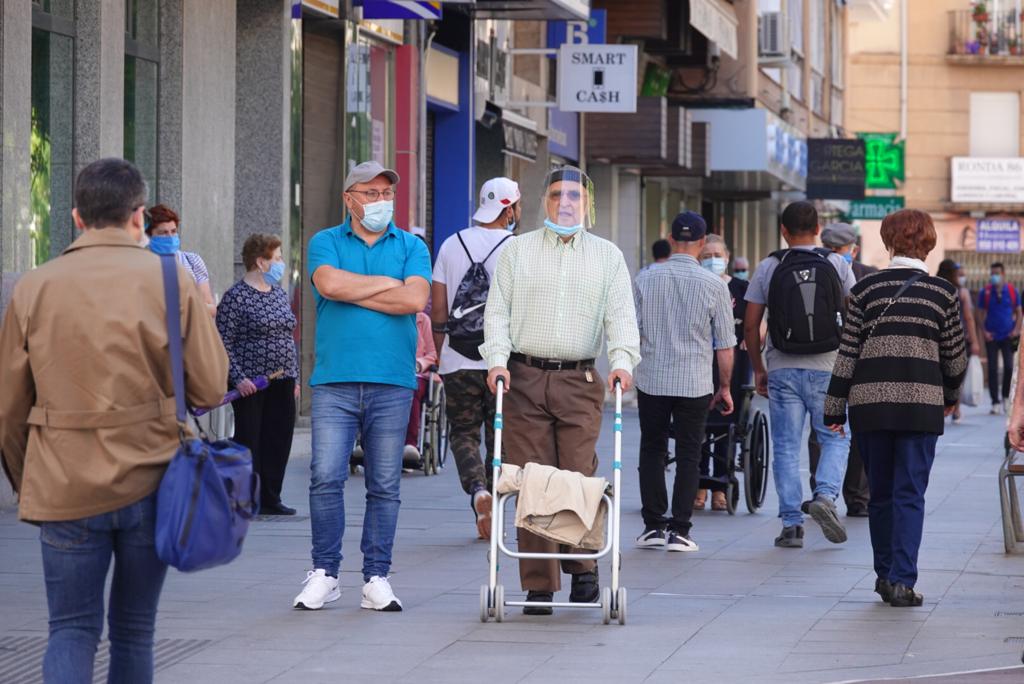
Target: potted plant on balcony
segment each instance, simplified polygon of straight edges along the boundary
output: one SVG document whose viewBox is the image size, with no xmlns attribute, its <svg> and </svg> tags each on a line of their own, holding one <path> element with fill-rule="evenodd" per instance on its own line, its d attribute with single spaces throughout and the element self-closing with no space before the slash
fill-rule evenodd
<svg viewBox="0 0 1024 684">
<path fill-rule="evenodd" d="M 1020 39 L 1016 38 L 1010 38 L 1008 42 L 1009 53 L 1012 55 L 1017 56 L 1021 54 L 1021 43 Z"/>
<path fill-rule="evenodd" d="M 983 24 L 988 22 L 988 16 L 987 7 L 984 2 L 976 2 L 972 9 L 972 18 L 975 23 Z"/>
</svg>

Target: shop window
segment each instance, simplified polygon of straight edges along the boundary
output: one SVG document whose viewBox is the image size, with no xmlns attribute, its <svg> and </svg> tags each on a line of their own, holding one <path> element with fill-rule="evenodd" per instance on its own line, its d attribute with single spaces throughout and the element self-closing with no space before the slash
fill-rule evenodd
<svg viewBox="0 0 1024 684">
<path fill-rule="evenodd" d="M 138 166 L 149 187 L 149 197 L 155 199 L 157 195 L 158 145 L 157 139 L 158 123 L 159 21 L 159 0 L 126 0 L 125 11 L 126 22 L 124 84 L 124 157 Z"/>
<path fill-rule="evenodd" d="M 32 16 L 30 108 L 31 116 L 30 139 L 30 233 L 33 267 L 58 254 L 72 241 L 74 234 L 71 216 L 73 184 L 74 23 L 73 0 L 33 0 Z"/>
<path fill-rule="evenodd" d="M 356 39 L 350 42 L 346 51 L 347 67 L 346 112 L 347 119 L 345 148 L 349 168 L 364 161 L 375 160 L 386 166 L 392 166 L 394 155 L 394 51 L 392 47 L 369 38 L 353 28 L 356 33 Z"/>
</svg>

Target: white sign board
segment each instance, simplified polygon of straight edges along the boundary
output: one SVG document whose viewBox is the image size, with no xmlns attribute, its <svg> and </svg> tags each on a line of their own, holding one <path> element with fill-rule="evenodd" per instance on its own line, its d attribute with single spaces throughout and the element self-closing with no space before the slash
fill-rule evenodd
<svg viewBox="0 0 1024 684">
<path fill-rule="evenodd" d="M 957 203 L 1024 203 L 1024 158 L 953 157 L 951 161 L 951 201 Z"/>
<path fill-rule="evenodd" d="M 558 108 L 565 112 L 611 112 L 632 113 L 636 111 L 638 46 L 622 44 L 594 45 L 577 45 L 565 43 L 560 46 L 558 60 Z"/>
</svg>

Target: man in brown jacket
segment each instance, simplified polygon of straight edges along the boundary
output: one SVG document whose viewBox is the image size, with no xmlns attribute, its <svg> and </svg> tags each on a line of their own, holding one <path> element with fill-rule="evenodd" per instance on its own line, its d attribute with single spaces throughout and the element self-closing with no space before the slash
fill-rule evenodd
<svg viewBox="0 0 1024 684">
<path fill-rule="evenodd" d="M 44 661 L 45 682 L 91 682 L 96 649 L 103 628 L 105 580 L 113 554 L 115 570 L 110 599 L 110 680 L 145 682 L 152 681 L 154 617 L 166 569 L 154 549 L 155 491 L 178 443 L 161 270 L 158 256 L 139 247 L 147 188 L 137 168 L 121 159 L 102 159 L 87 166 L 77 177 L 72 216 L 81 236 L 59 257 L 24 275 L 17 283 L 0 332 L 0 460 L 19 498 L 20 518 L 39 525 L 50 619 L 50 638 Z M 228 364 L 226 353 L 191 276 L 178 266 L 187 402 L 195 407 L 217 404 L 225 392 Z"/>
</svg>

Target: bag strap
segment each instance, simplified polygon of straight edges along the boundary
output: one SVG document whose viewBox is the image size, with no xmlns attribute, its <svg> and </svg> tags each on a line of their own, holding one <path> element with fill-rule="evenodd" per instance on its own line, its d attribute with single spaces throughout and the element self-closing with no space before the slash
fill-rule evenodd
<svg viewBox="0 0 1024 684">
<path fill-rule="evenodd" d="M 912 286 L 926 275 L 924 272 L 918 272 L 909 277 L 890 299 L 882 311 L 872 324 L 867 336 L 865 339 L 865 343 L 871 338 L 877 325 L 886 314 L 890 307 Z"/>
<path fill-rule="evenodd" d="M 493 247 L 482 262 L 479 263 L 483 264 L 486 263 L 499 247 L 512 237 L 512 234 L 507 235 Z"/>
<path fill-rule="evenodd" d="M 456 233 L 456 236 L 472 265 L 476 263 L 462 238 L 461 234 L 462 230 Z"/>
<path fill-rule="evenodd" d="M 161 262 L 166 310 L 166 318 L 173 385 L 175 398 L 176 418 L 179 424 L 179 430 L 183 430 L 187 420 L 183 363 L 182 338 L 180 319 L 180 297 L 176 259 L 174 255 L 160 255 Z"/>
</svg>

